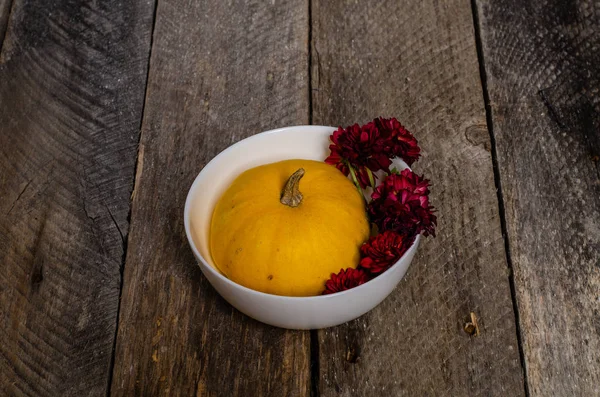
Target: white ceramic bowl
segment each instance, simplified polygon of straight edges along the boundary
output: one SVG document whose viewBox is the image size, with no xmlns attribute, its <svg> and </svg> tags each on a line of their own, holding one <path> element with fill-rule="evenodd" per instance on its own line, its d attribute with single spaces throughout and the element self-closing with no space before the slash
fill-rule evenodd
<svg viewBox="0 0 600 397">
<path fill-rule="evenodd" d="M 389 295 L 405 274 L 413 258 L 419 243 L 420 236 L 398 262 L 380 276 L 358 287 L 335 294 L 311 297 L 287 297 L 263 293 L 242 286 L 228 279 L 214 266 L 209 250 L 209 227 L 216 202 L 235 178 L 245 170 L 259 165 L 287 159 L 301 159 L 324 160 L 329 154 L 329 137 L 336 128 L 320 126 L 295 126 L 263 132 L 238 142 L 222 152 L 206 165 L 196 178 L 188 194 L 184 211 L 185 229 L 189 243 L 203 273 L 219 294 L 238 310 L 259 321 L 275 326 L 292 329 L 315 329 L 335 326 L 357 318 L 375 307 Z M 399 169 L 406 169 L 406 164 L 397 160 L 394 165 Z"/>
</svg>

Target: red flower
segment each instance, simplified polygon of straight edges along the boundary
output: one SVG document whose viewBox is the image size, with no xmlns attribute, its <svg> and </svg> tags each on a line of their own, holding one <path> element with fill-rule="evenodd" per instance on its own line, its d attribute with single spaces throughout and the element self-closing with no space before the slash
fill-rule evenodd
<svg viewBox="0 0 600 397">
<path fill-rule="evenodd" d="M 389 173 L 389 166 L 391 163 L 387 153 L 385 153 L 386 141 L 379 131 L 376 127 L 374 121 L 360 127 L 357 123 L 344 129 L 340 127 L 330 136 L 332 143 L 330 146 L 331 154 L 324 162 L 335 166 L 345 175 L 352 174 L 352 178 L 362 188 L 369 186 L 374 186 L 374 177 L 373 173 L 379 170 L 384 170 Z"/>
<path fill-rule="evenodd" d="M 391 174 L 375 189 L 372 195 L 372 200 L 369 204 L 367 210 L 371 221 L 378 226 L 380 233 L 389 230 L 395 231 L 400 234 L 413 235 L 422 233 L 426 236 L 430 235 L 435 236 L 435 228 L 437 221 L 433 207 L 429 205 L 429 182 L 406 168 L 399 174 Z"/>
<path fill-rule="evenodd" d="M 381 117 L 373 121 L 382 136 L 385 137 L 385 152 L 390 158 L 397 157 L 403 159 L 410 167 L 420 156 L 420 148 L 415 137 L 408 131 L 402 125 L 396 118 L 386 119 Z"/>
<path fill-rule="evenodd" d="M 397 262 L 404 253 L 406 252 L 413 242 L 415 237 L 414 235 L 409 236 L 397 233 L 393 231 L 386 231 L 371 238 L 362 246 L 360 250 L 363 257 L 360 262 L 360 266 L 374 275 L 382 273 Z"/>
<path fill-rule="evenodd" d="M 368 282 L 368 275 L 364 270 L 360 269 L 349 268 L 345 270 L 342 268 L 338 274 L 332 273 L 330 279 L 325 284 L 325 290 L 322 295 L 325 295 L 335 293 L 350 289 Z"/>
</svg>

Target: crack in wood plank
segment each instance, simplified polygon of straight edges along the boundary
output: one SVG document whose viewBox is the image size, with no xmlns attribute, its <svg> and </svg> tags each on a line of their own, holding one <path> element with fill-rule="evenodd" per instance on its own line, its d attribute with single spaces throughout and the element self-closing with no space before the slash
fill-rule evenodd
<svg viewBox="0 0 600 397">
<path fill-rule="evenodd" d="M 6 214 L 8 217 L 12 211 L 15 205 L 20 199 L 31 183 L 33 179 L 30 179 L 19 193 L 15 200 L 13 202 L 9 210 Z"/>
</svg>

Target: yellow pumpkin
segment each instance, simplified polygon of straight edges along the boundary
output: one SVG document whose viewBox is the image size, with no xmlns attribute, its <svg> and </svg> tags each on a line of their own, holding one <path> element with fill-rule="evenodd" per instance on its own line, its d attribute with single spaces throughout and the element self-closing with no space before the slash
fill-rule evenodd
<svg viewBox="0 0 600 397">
<path fill-rule="evenodd" d="M 341 268 L 356 267 L 359 261 L 359 248 L 369 235 L 369 225 L 366 214 L 364 201 L 355 186 L 333 166 L 321 162 L 309 160 L 287 160 L 253 168 L 241 174 L 226 191 L 217 203 L 212 217 L 210 235 L 210 247 L 214 263 L 223 274 L 235 282 L 255 290 L 273 294 L 289 296 L 311 296 L 320 294 L 324 289 L 324 284 L 331 274 L 339 272 Z"/>
</svg>

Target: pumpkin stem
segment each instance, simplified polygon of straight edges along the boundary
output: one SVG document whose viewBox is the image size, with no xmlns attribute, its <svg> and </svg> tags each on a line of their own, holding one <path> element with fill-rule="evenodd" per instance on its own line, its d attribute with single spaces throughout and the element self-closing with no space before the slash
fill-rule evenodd
<svg viewBox="0 0 600 397">
<path fill-rule="evenodd" d="M 300 168 L 290 176 L 285 185 L 281 193 L 280 202 L 293 208 L 299 206 L 303 200 L 303 196 L 299 190 L 299 185 L 300 179 L 304 176 L 305 172 L 304 168 Z"/>
</svg>

